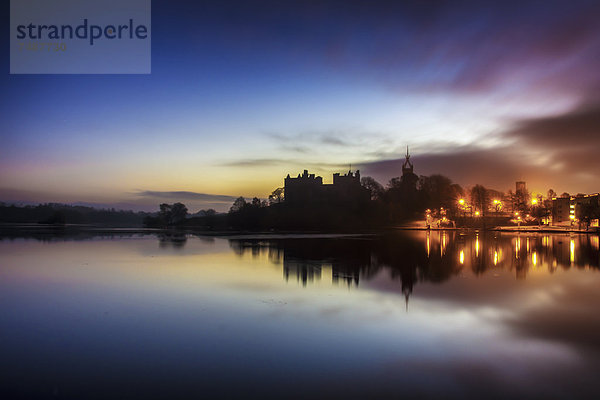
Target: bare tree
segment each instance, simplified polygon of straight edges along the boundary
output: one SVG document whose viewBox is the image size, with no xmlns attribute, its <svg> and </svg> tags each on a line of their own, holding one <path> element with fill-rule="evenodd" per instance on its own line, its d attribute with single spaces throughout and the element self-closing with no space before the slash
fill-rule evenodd
<svg viewBox="0 0 600 400">
<path fill-rule="evenodd" d="M 276 189 L 269 195 L 269 204 L 278 204 L 283 202 L 284 200 L 284 188 L 280 187 Z"/>
<path fill-rule="evenodd" d="M 240 196 L 234 202 L 230 208 L 229 212 L 232 213 L 238 212 L 242 210 L 247 204 L 246 199 L 245 201 L 244 197 Z"/>
<path fill-rule="evenodd" d="M 371 177 L 362 177 L 361 180 L 361 185 L 370 191 L 371 200 L 375 200 L 380 199 L 384 192 L 384 187 L 373 178 Z"/>
<path fill-rule="evenodd" d="M 489 200 L 488 190 L 484 186 L 477 184 L 472 188 L 470 193 L 471 197 L 471 203 L 480 211 L 482 216 L 485 215 L 486 210 L 489 206 L 490 198 Z"/>
</svg>

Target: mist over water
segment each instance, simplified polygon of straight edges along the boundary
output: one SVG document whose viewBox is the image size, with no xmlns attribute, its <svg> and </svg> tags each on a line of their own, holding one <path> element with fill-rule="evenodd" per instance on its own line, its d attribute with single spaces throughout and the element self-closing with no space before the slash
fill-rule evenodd
<svg viewBox="0 0 600 400">
<path fill-rule="evenodd" d="M 412 396 L 462 398 L 466 396 L 563 398 L 599 395 L 595 372 L 600 365 L 600 315 L 596 312 L 600 297 L 600 257 L 598 236 L 419 231 L 379 235 L 280 235 L 215 237 L 178 234 L 163 235 L 113 234 L 61 237 L 43 234 L 0 239 L 0 346 L 1 392 L 2 398 L 111 398 L 238 397 L 284 398 L 337 396 L 351 398 Z"/>
</svg>

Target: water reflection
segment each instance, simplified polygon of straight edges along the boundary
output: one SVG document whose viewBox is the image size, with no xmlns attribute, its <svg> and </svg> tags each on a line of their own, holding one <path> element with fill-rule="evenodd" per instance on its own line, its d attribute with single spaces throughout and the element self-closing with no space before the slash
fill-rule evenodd
<svg viewBox="0 0 600 400">
<path fill-rule="evenodd" d="M 580 268 L 599 269 L 600 263 L 598 236 L 586 235 L 556 235 L 528 233 L 518 234 L 504 234 L 499 232 L 477 233 L 462 233 L 453 231 L 421 232 L 407 232 L 369 237 L 333 238 L 326 241 L 320 238 L 281 239 L 230 239 L 230 246 L 238 256 L 249 252 L 255 256 L 266 254 L 273 264 L 282 265 L 284 279 L 300 282 L 303 286 L 322 279 L 324 275 L 330 276 L 333 283 L 343 283 L 349 286 L 358 286 L 361 279 L 368 279 L 386 270 L 392 278 L 401 282 L 402 291 L 408 296 L 418 282 L 443 282 L 469 268 L 476 277 L 499 269 L 511 271 L 517 279 L 525 279 L 531 271 L 543 269 L 551 273 L 559 269 Z"/>
<path fill-rule="evenodd" d="M 159 246 L 162 248 L 166 248 L 171 247 L 176 249 L 181 248 L 186 244 L 187 240 L 187 236 L 185 233 L 177 232 L 162 232 L 157 235 L 159 242 Z"/>
<path fill-rule="evenodd" d="M 599 258 L 598 236 L 419 231 L 365 236 L 304 235 L 213 237 L 174 233 L 87 234 L 82 237 L 54 239 L 48 233 L 0 240 L 0 354 L 0 398 L 88 398 L 169 398 L 391 398 L 401 396 L 411 398 L 596 398 L 599 393 L 596 372 L 600 367 Z"/>
</svg>

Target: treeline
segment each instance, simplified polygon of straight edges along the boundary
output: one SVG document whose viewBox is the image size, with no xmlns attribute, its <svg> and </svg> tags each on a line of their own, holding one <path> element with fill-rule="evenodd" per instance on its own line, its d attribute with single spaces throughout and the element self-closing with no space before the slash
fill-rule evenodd
<svg viewBox="0 0 600 400">
<path fill-rule="evenodd" d="M 412 179 L 392 178 L 386 187 L 369 177 L 363 177 L 360 184 L 370 192 L 370 200 L 365 202 L 358 201 L 354 202 L 350 201 L 334 204 L 327 204 L 320 202 L 310 202 L 292 205 L 285 202 L 285 194 L 282 188 L 276 189 L 269 197 L 269 202 L 255 198 L 251 201 L 246 201 L 242 196 L 235 200 L 228 214 L 228 225 L 235 229 L 259 229 L 320 230 L 333 229 L 378 228 L 397 224 L 405 221 L 423 218 L 423 213 L 426 209 L 444 207 L 450 210 L 455 209 L 458 199 L 465 193 L 461 186 L 442 175 L 437 175 L 417 177 L 413 174 Z"/>
<path fill-rule="evenodd" d="M 75 206 L 57 203 L 49 203 L 32 206 L 19 206 L 0 203 L 0 223 L 34 223 L 59 225 L 70 224 L 90 224 L 116 226 L 142 226 L 144 218 L 150 213 L 118 210 L 113 209 L 97 209 L 92 207 L 82 206 Z"/>
<path fill-rule="evenodd" d="M 194 214 L 189 214 L 188 209 L 183 203 L 178 202 L 173 204 L 163 203 L 159 205 L 159 211 L 154 214 L 146 216 L 143 221 L 146 227 L 157 228 L 187 228 L 217 230 L 227 230 L 229 226 L 227 218 L 227 214 L 219 214 L 213 209 L 207 209 L 201 210 Z"/>
<path fill-rule="evenodd" d="M 354 205 L 342 204 L 296 205 L 292 206 L 283 202 L 270 204 L 255 198 L 253 201 L 248 202 L 241 196 L 235 202 L 227 215 L 227 223 L 230 228 L 246 230 L 326 230 L 336 228 L 368 228 L 377 226 L 376 209 L 367 204 Z"/>
</svg>

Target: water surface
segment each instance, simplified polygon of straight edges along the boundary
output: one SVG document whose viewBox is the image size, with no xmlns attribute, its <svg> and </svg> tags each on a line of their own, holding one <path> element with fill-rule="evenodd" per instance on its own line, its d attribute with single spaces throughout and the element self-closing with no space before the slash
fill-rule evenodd
<svg viewBox="0 0 600 400">
<path fill-rule="evenodd" d="M 0 365 L 2 398 L 187 398 L 394 397 L 526 397 L 531 398 L 598 397 L 600 389 L 596 376 L 600 361 L 600 261 L 598 236 L 438 232 L 423 231 L 371 236 L 329 235 L 199 237 L 191 235 L 139 235 L 125 234 L 79 237 L 42 235 L 26 238 L 3 238 L 0 242 Z"/>
</svg>

